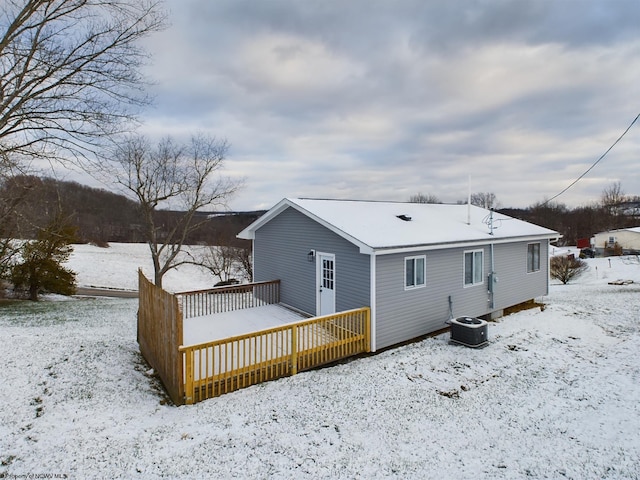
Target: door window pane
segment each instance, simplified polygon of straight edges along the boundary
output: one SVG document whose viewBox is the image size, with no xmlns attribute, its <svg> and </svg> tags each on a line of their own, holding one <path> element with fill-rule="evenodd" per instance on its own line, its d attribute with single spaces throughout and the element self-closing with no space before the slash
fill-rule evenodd
<svg viewBox="0 0 640 480">
<path fill-rule="evenodd" d="M 334 290 L 334 269 L 333 264 L 334 264 L 333 260 L 323 259 L 322 283 L 323 287 L 329 289 Z"/>
</svg>

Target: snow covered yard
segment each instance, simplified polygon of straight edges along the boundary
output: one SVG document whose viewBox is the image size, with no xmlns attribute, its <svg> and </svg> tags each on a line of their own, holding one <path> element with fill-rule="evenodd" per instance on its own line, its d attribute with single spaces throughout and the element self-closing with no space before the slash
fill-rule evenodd
<svg viewBox="0 0 640 480">
<path fill-rule="evenodd" d="M 74 245 L 74 250 L 65 266 L 77 272 L 77 282 L 79 287 L 106 288 L 114 288 L 126 290 L 138 290 L 138 267 L 142 269 L 147 278 L 153 279 L 153 266 L 148 245 L 145 244 L 111 243 L 108 248 L 102 248 L 94 245 L 86 244 Z M 183 265 L 165 274 L 164 283 L 165 289 L 172 292 L 188 291 L 212 287 L 219 279 L 213 277 L 211 273 L 202 268 L 191 265 Z M 192 252 L 200 252 L 203 247 L 192 246 L 187 248 Z"/>
<path fill-rule="evenodd" d="M 479 351 L 449 344 L 446 334 L 355 361 L 259 385 L 179 409 L 166 404 L 154 378 L 149 375 L 137 348 L 135 323 L 136 299 L 86 299 L 0 305 L 0 334 L 3 339 L 0 402 L 0 476 L 32 473 L 65 474 L 70 478 L 498 478 L 638 478 L 640 467 L 640 365 L 639 359 L 640 265 L 633 258 L 591 259 L 591 270 L 572 285 L 553 285 L 543 312 L 538 308 L 511 315 L 489 325 L 490 345 Z M 617 279 L 634 279 L 634 284 L 618 286 L 606 284 Z"/>
</svg>

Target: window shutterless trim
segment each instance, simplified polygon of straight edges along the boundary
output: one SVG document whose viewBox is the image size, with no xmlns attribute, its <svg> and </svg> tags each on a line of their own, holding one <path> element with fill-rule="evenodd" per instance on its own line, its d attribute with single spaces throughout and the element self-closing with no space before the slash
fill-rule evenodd
<svg viewBox="0 0 640 480">
<path fill-rule="evenodd" d="M 463 252 L 463 287 L 470 287 L 484 284 L 484 249 L 478 249 L 474 250 L 467 250 Z M 471 282 L 467 283 L 467 255 L 471 253 L 471 262 L 470 266 L 471 270 Z M 480 255 L 480 260 L 476 261 L 478 252 Z M 478 263 L 481 265 L 476 265 Z"/>
<path fill-rule="evenodd" d="M 418 255 L 416 256 L 404 257 L 404 290 L 412 290 L 418 288 L 422 288 L 426 286 L 426 255 Z M 408 275 L 407 264 L 408 260 L 413 263 L 412 279 L 413 284 L 408 284 L 408 280 L 407 273 Z M 418 260 L 422 260 L 422 283 L 417 283 L 420 278 L 418 271 Z"/>
<path fill-rule="evenodd" d="M 540 260 L 541 244 L 540 242 L 536 242 L 532 243 L 527 243 L 527 273 L 535 273 L 539 271 L 541 266 Z M 536 250 L 536 245 L 537 247 L 537 253 Z"/>
</svg>

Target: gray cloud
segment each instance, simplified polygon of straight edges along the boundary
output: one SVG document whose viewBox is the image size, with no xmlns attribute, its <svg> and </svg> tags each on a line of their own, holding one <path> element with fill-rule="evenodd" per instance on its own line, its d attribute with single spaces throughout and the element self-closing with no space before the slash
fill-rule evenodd
<svg viewBox="0 0 640 480">
<path fill-rule="evenodd" d="M 148 41 L 155 60 L 147 74 L 155 80 L 156 108 L 147 113 L 144 128 L 149 134 L 182 136 L 201 129 L 228 139 L 232 146 L 228 162 L 228 173 L 246 177 L 246 189 L 231 203 L 234 208 L 268 207 L 284 196 L 311 196 L 405 200 L 414 192 L 434 193 L 447 202 L 464 198 L 469 174 L 473 191 L 493 191 L 504 206 L 526 206 L 558 193 L 602 154 L 637 114 L 640 94 L 640 4 L 636 0 L 596 1 L 386 1 L 372 0 L 328 1 L 170 0 L 172 27 Z M 639 124 L 596 170 L 558 200 L 573 205 L 595 200 L 608 184 L 619 179 L 628 193 L 640 194 L 640 174 L 636 166 L 639 143 Z"/>
</svg>

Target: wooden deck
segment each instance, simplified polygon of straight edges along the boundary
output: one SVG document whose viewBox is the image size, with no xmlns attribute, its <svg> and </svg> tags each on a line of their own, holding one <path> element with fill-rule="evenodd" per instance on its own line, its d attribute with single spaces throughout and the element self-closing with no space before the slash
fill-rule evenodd
<svg viewBox="0 0 640 480">
<path fill-rule="evenodd" d="M 234 322 L 250 313 L 257 319 L 252 328 L 264 324 L 282 323 L 282 318 L 276 319 L 273 314 L 279 301 L 279 281 L 265 282 L 176 294 L 171 294 L 154 286 L 140 272 L 139 291 L 138 339 L 142 354 L 157 372 L 175 404 L 190 404 L 259 383 L 293 374 L 370 350 L 370 309 L 366 307 L 325 316 L 299 320 L 248 332 L 246 326 L 235 324 L 221 328 L 225 321 Z M 211 341 L 190 345 L 183 339 L 183 323 L 199 324 L 196 330 L 213 333 L 200 337 Z M 239 334 L 219 338 L 220 330 Z M 190 332 L 185 339 L 191 341 L 198 338 Z M 230 317 L 228 311 L 238 315 Z M 208 321 L 219 326 L 207 325 Z M 259 321 L 261 315 L 266 323 Z"/>
<path fill-rule="evenodd" d="M 270 304 L 261 306 L 188 318 L 183 321 L 183 345 L 191 345 L 213 341 L 275 327 L 309 318 L 309 315 L 305 315 L 278 304 Z"/>
<path fill-rule="evenodd" d="M 196 345 L 179 347 L 184 356 L 185 403 L 189 404 L 265 381 L 286 376 L 364 352 L 370 351 L 370 309 L 366 307 L 321 317 L 317 317 L 238 336 Z"/>
</svg>

